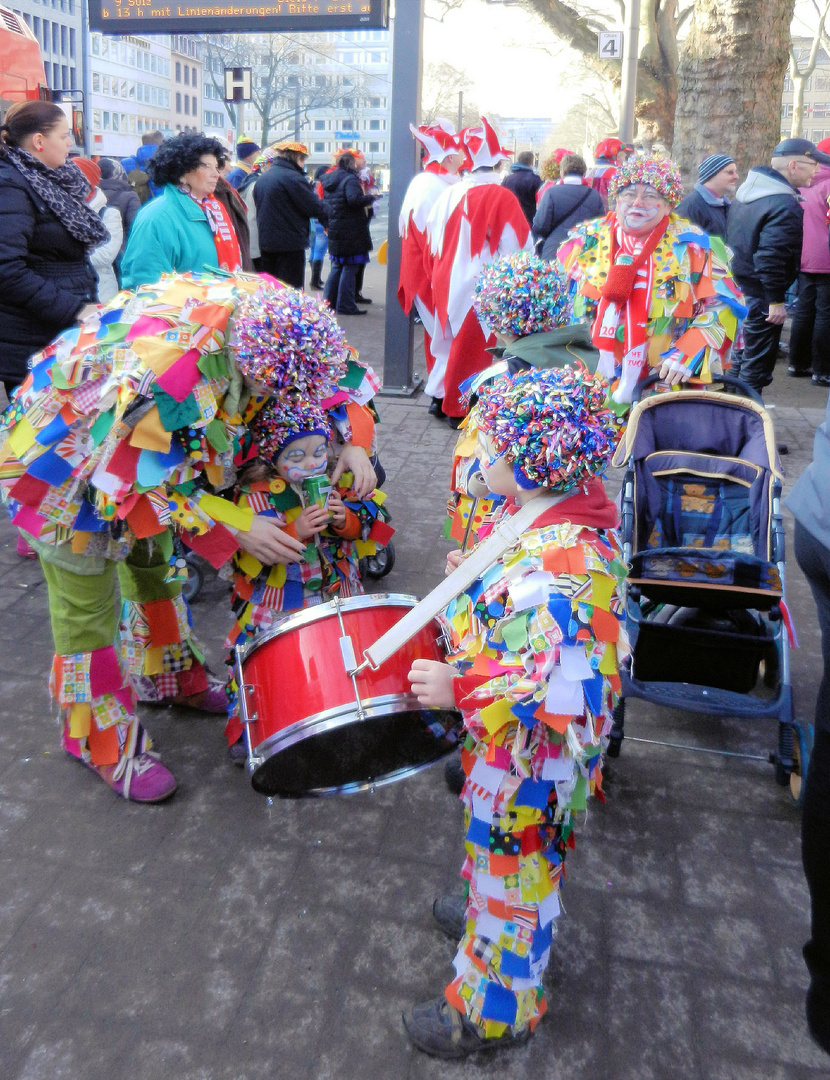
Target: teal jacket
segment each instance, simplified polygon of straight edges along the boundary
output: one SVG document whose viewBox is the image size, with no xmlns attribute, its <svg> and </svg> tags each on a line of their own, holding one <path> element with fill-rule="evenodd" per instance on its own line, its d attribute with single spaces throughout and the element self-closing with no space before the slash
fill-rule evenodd
<svg viewBox="0 0 830 1080">
<path fill-rule="evenodd" d="M 183 272 L 201 272 L 208 268 L 218 269 L 218 260 L 213 236 L 205 214 L 195 201 L 169 183 L 164 188 L 161 196 L 144 204 L 136 215 L 121 263 L 122 287 L 128 289 L 156 282 L 164 273 Z"/>
</svg>

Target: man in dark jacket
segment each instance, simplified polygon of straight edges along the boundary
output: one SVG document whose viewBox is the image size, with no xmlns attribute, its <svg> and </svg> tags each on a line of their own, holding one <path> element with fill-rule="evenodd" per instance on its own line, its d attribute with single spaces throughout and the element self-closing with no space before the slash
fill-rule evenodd
<svg viewBox="0 0 830 1080">
<path fill-rule="evenodd" d="M 295 142 L 282 142 L 275 147 L 277 157 L 270 169 L 262 174 L 255 184 L 253 195 L 256 212 L 262 270 L 298 289 L 304 289 L 305 250 L 309 243 L 311 218 L 319 219 L 325 224 L 328 220 L 327 209 L 315 193 L 303 169 L 309 151 L 303 144 Z"/>
<path fill-rule="evenodd" d="M 674 210 L 677 215 L 696 224 L 710 235 L 726 239 L 728 210 L 736 189 L 739 176 L 738 169 L 733 158 L 725 154 L 715 154 L 707 157 L 698 165 L 698 180 L 693 189 Z"/>
<path fill-rule="evenodd" d="M 543 182 L 541 178 L 533 169 L 534 156 L 532 152 L 526 151 L 519 154 L 509 173 L 502 182 L 502 186 L 511 191 L 516 196 L 529 223 L 532 224 L 536 210 L 536 195 Z"/>
<path fill-rule="evenodd" d="M 559 165 L 563 183 L 547 187 L 532 222 L 532 231 L 537 243 L 537 249 L 542 258 L 552 261 L 555 257 L 557 249 L 566 238 L 569 230 L 582 221 L 602 216 L 605 211 L 601 195 L 584 178 L 588 169 L 584 159 L 576 154 L 566 154 Z"/>
<path fill-rule="evenodd" d="M 786 316 L 785 294 L 798 275 L 802 247 L 803 217 L 798 188 L 809 186 L 818 163 L 830 164 L 830 157 L 819 151 L 813 143 L 805 139 L 791 138 L 779 143 L 773 151 L 771 167 L 762 165 L 751 169 L 729 209 L 727 243 L 733 251 L 732 271 L 734 279 L 744 294 L 749 313 L 744 323 L 744 347 L 742 355 L 733 356 L 733 371 L 759 392 L 771 383 L 783 324 Z"/>
</svg>

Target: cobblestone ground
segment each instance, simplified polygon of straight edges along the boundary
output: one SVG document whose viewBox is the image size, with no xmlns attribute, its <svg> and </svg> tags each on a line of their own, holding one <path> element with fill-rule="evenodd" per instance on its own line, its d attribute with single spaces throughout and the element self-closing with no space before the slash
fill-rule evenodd
<svg viewBox="0 0 830 1080">
<path fill-rule="evenodd" d="M 437 767 L 396 785 L 344 798 L 268 803 L 225 758 L 221 721 L 182 709 L 143 711 L 143 718 L 181 786 L 170 804 L 148 808 L 124 803 L 57 749 L 57 729 L 45 685 L 51 649 L 44 590 L 37 565 L 17 559 L 12 528 L 0 517 L 0 675 L 3 687 L 0 729 L 0 1076 L 5 1080 L 167 1080 L 317 1080 L 372 1076 L 424 1080 L 451 1075 L 586 1080 L 819 1080 L 830 1063 L 806 1036 L 802 1007 L 806 976 L 799 952 L 807 932 L 808 901 L 799 861 L 799 817 L 787 790 L 775 786 L 770 765 L 627 740 L 606 781 L 608 801 L 591 807 L 569 861 L 564 907 L 547 977 L 549 1014 L 527 1047 L 458 1066 L 436 1062 L 409 1048 L 399 1019 L 402 1009 L 440 991 L 450 972 L 452 945 L 431 923 L 432 898 L 456 886 L 461 857 L 461 815 Z M 424 398 L 382 401 L 381 449 L 396 534 L 397 566 L 379 588 L 422 596 L 439 581 L 448 545 L 440 537 L 453 434 L 427 414 Z M 773 723 L 705 719 L 631 703 L 628 736 L 764 755 L 777 743 Z M 793 478 L 803 469 L 826 401 L 820 391 L 787 378 L 781 365 L 768 397 Z M 820 670 L 816 625 L 809 592 L 791 560 L 788 592 L 802 643 L 793 658 L 797 716 L 810 719 Z M 226 622 L 226 586 L 211 575 L 193 610 L 196 626 L 217 666 Z M 346 328 L 368 359 L 382 367 L 382 302 Z M 381 272 L 373 268 L 366 287 L 382 301 Z"/>
</svg>

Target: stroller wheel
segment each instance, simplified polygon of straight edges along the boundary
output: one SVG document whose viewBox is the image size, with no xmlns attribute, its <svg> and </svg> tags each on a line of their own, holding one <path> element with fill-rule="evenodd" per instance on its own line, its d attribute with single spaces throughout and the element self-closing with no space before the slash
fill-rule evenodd
<svg viewBox="0 0 830 1080">
<path fill-rule="evenodd" d="M 813 726 L 808 724 L 802 724 L 795 722 L 793 726 L 793 768 L 790 774 L 789 781 L 790 792 L 793 800 L 798 807 L 803 806 L 805 781 L 813 745 Z"/>
<path fill-rule="evenodd" d="M 195 556 L 189 553 L 185 558 L 187 563 L 188 577 L 182 588 L 182 594 L 188 603 L 192 603 L 198 595 L 204 583 L 204 573 Z"/>
<path fill-rule="evenodd" d="M 395 564 L 395 550 L 391 541 L 386 546 L 378 546 L 376 554 L 367 556 L 360 562 L 365 564 L 365 573 L 374 578 L 379 579 L 389 575 Z"/>
</svg>

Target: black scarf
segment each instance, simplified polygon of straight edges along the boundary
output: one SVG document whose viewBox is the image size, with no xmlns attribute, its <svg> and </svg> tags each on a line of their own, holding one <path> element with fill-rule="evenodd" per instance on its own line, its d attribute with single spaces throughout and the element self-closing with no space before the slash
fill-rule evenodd
<svg viewBox="0 0 830 1080">
<path fill-rule="evenodd" d="M 50 168 L 20 148 L 0 143 L 0 159 L 8 161 L 19 171 L 34 190 L 54 213 L 72 236 L 89 248 L 96 246 L 109 238 L 109 234 L 101 219 L 84 201 L 91 188 L 80 169 L 71 163 L 55 168 Z"/>
</svg>

